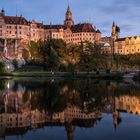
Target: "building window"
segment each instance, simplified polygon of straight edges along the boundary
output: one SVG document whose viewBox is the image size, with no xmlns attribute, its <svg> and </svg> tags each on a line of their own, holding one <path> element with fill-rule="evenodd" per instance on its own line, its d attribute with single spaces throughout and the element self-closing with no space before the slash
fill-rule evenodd
<svg viewBox="0 0 140 140">
<path fill-rule="evenodd" d="M 122 45 L 121 44 L 117 47 L 120 49 L 122 49 Z"/>
</svg>

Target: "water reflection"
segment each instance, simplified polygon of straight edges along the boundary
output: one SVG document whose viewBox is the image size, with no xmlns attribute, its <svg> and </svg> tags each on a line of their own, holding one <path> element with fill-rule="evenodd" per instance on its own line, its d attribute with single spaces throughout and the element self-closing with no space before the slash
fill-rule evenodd
<svg viewBox="0 0 140 140">
<path fill-rule="evenodd" d="M 140 88 L 139 84 L 135 83 L 129 83 L 110 81 L 88 80 L 64 80 L 54 81 L 50 80 L 46 81 L 36 80 L 0 80 L 0 137 L 4 138 L 8 136 L 24 135 L 30 130 L 36 130 L 43 127 L 48 126 L 55 126 L 64 127 L 66 131 L 67 139 L 70 140 L 74 139 L 74 132 L 77 127 L 88 128 L 92 128 L 100 123 L 100 122 L 104 117 L 103 113 L 110 114 L 111 112 L 114 126 L 115 129 L 122 122 L 122 118 L 120 112 L 126 112 L 135 114 L 140 115 Z"/>
</svg>

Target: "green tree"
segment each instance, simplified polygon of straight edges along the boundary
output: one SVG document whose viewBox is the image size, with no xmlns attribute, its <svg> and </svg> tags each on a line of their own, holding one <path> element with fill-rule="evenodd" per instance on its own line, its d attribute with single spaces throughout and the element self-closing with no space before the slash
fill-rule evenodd
<svg viewBox="0 0 140 140">
<path fill-rule="evenodd" d="M 7 68 L 5 64 L 2 62 L 0 62 L 0 73 L 4 73 L 7 72 Z"/>
</svg>

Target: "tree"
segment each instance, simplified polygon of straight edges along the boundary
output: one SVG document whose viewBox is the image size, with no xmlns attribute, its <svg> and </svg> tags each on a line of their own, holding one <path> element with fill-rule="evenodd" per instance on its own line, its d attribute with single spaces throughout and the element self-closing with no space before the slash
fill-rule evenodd
<svg viewBox="0 0 140 140">
<path fill-rule="evenodd" d="M 0 62 L 0 73 L 4 73 L 7 72 L 7 68 L 5 64 L 2 62 Z"/>
</svg>

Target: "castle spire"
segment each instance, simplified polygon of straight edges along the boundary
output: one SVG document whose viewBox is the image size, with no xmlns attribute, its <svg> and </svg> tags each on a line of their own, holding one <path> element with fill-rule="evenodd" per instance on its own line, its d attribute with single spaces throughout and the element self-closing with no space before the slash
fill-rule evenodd
<svg viewBox="0 0 140 140">
<path fill-rule="evenodd" d="M 113 21 L 112 27 L 115 27 L 115 22 Z"/>
<path fill-rule="evenodd" d="M 72 16 L 72 12 L 71 12 L 69 4 L 68 3 L 68 7 L 66 12 L 65 17 L 64 25 L 69 28 L 74 24 L 74 22 Z"/>
<path fill-rule="evenodd" d="M 116 39 L 116 26 L 114 21 L 113 20 L 112 29 L 112 34 L 111 32 L 112 39 Z"/>
</svg>

